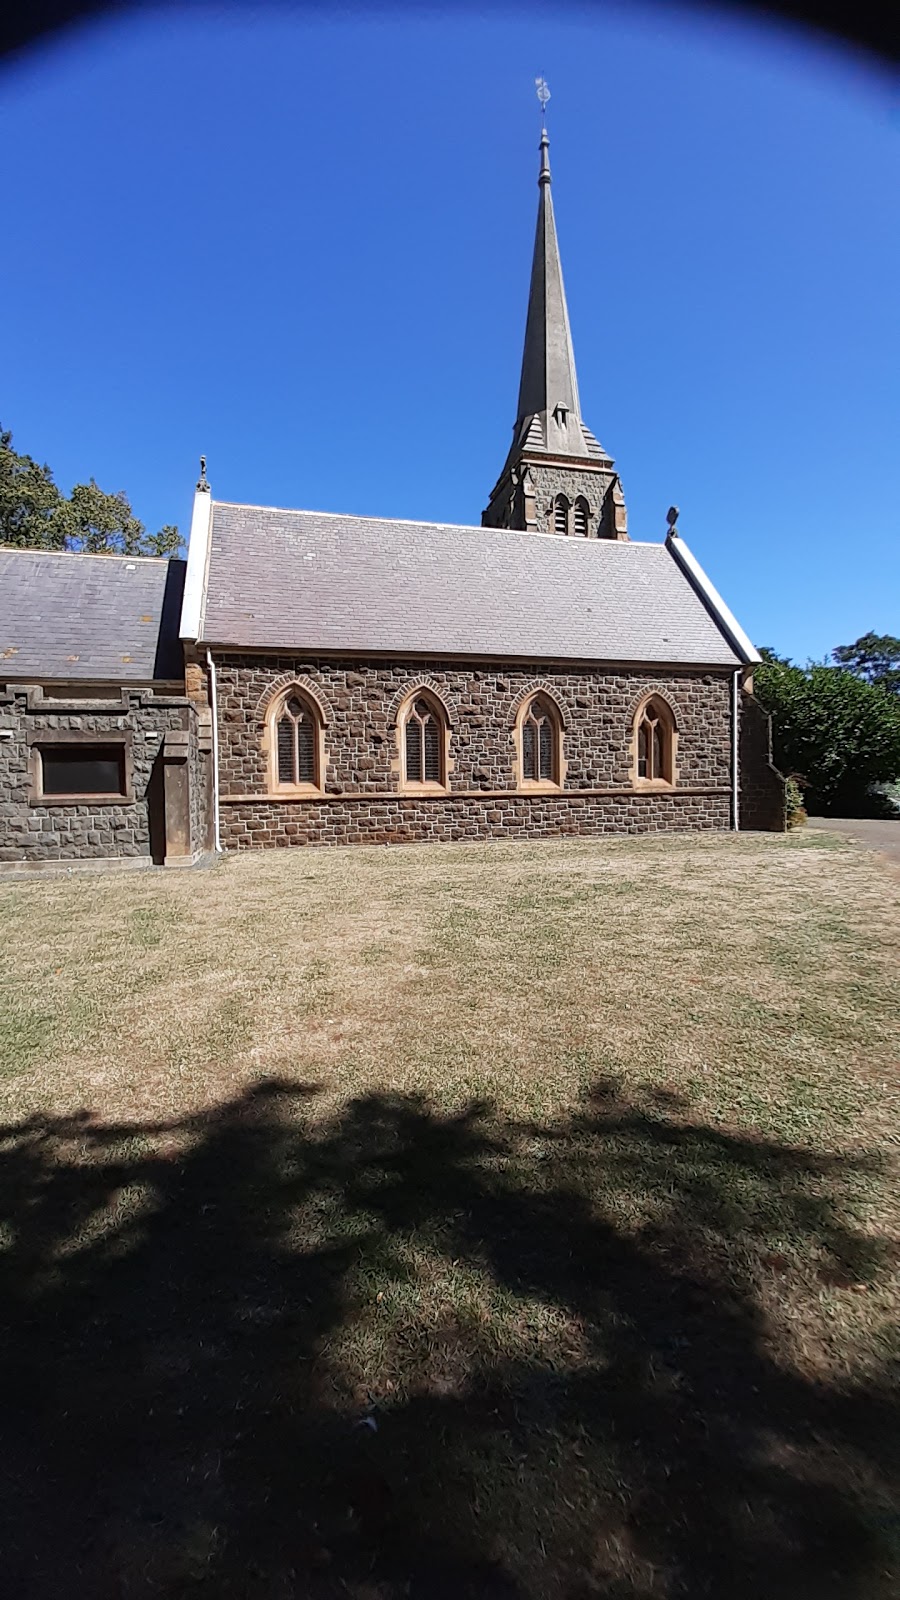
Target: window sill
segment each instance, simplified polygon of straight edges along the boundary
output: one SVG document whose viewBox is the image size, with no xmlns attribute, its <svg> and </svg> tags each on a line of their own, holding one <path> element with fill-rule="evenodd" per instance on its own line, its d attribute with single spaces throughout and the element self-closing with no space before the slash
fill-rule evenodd
<svg viewBox="0 0 900 1600">
<path fill-rule="evenodd" d="M 405 781 L 397 791 L 401 794 L 406 794 L 411 796 L 428 794 L 433 795 L 446 795 L 449 791 L 446 785 L 438 783 L 422 781 L 423 782 Z"/>
<path fill-rule="evenodd" d="M 543 793 L 548 794 L 558 794 L 563 792 L 562 784 L 547 780 L 543 781 L 525 781 L 518 783 L 517 792 L 529 794 Z"/>
<path fill-rule="evenodd" d="M 324 792 L 320 786 L 315 784 L 300 784 L 298 785 L 280 785 L 270 790 L 268 798 L 277 799 L 292 799 L 313 798 L 322 796 Z"/>
<path fill-rule="evenodd" d="M 134 803 L 134 796 L 127 794 L 111 794 L 83 793 L 67 795 L 33 795 L 29 803 L 33 807 L 44 807 L 58 805 L 88 804 L 105 805 L 128 805 Z"/>
<path fill-rule="evenodd" d="M 649 779 L 637 777 L 632 780 L 635 791 L 648 792 L 666 792 L 675 790 L 676 784 L 666 779 Z"/>
</svg>

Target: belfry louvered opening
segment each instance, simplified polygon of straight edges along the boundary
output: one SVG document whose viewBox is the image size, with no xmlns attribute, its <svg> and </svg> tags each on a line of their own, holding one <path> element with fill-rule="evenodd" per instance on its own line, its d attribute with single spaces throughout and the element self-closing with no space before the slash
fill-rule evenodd
<svg viewBox="0 0 900 1600">
<path fill-rule="evenodd" d="M 554 532 L 561 535 L 567 535 L 569 530 L 569 517 L 570 503 L 565 495 L 560 494 L 556 496 L 553 509 L 554 527 Z"/>
<path fill-rule="evenodd" d="M 404 777 L 405 783 L 444 787 L 446 779 L 444 754 L 445 748 L 445 722 L 437 705 L 424 696 L 418 696 L 410 705 L 406 713 L 403 728 Z"/>
<path fill-rule="evenodd" d="M 589 508 L 586 500 L 582 497 L 578 497 L 574 503 L 573 512 L 573 532 L 576 537 L 587 537 L 589 529 Z"/>
<path fill-rule="evenodd" d="M 539 694 L 533 697 L 525 708 L 521 720 L 521 749 L 520 770 L 522 782 L 526 784 L 544 783 L 558 784 L 560 780 L 560 758 L 561 726 L 558 712 L 547 696 Z"/>
<path fill-rule="evenodd" d="M 319 720 L 311 704 L 297 692 L 292 692 L 283 703 L 275 724 L 275 748 L 277 784 L 283 787 L 307 786 L 319 788 Z"/>
</svg>

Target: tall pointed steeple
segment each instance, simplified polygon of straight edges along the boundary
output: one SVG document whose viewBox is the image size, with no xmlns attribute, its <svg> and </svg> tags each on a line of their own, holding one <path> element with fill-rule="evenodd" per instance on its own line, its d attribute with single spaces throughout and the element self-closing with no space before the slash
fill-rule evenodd
<svg viewBox="0 0 900 1600">
<path fill-rule="evenodd" d="M 569 533 L 589 537 L 626 538 L 625 508 L 614 464 L 582 420 L 574 355 L 553 208 L 548 134 L 543 126 L 540 143 L 539 200 L 517 413 L 511 450 L 482 520 L 484 525 Z"/>
<path fill-rule="evenodd" d="M 558 246 L 552 197 L 548 134 L 543 127 L 540 144 L 539 201 L 516 424 L 516 433 L 539 418 L 544 447 L 581 455 L 588 454 L 587 442 L 581 435 L 581 420 L 576 371 Z M 595 441 L 594 455 L 602 454 Z"/>
</svg>

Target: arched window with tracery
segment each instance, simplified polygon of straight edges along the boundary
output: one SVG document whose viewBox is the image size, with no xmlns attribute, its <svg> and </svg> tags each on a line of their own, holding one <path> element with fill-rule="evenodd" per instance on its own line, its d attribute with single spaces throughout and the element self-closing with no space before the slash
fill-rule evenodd
<svg viewBox="0 0 900 1600">
<path fill-rule="evenodd" d="M 518 717 L 519 773 L 521 786 L 545 785 L 557 786 L 561 783 L 562 761 L 561 757 L 562 725 L 558 709 L 546 694 L 536 693 L 524 705 Z"/>
<path fill-rule="evenodd" d="M 588 538 L 589 526 L 589 509 L 587 501 L 583 496 L 579 496 L 574 502 L 573 515 L 573 532 L 575 537 Z"/>
<path fill-rule="evenodd" d="M 554 523 L 554 532 L 563 535 L 567 535 L 569 530 L 569 517 L 570 503 L 565 495 L 561 494 L 556 496 L 553 509 Z"/>
<path fill-rule="evenodd" d="M 405 787 L 446 788 L 446 773 L 447 719 L 442 707 L 435 697 L 423 691 L 412 697 L 401 714 L 400 721 L 403 783 Z"/>
<path fill-rule="evenodd" d="M 676 727 L 671 709 L 661 697 L 654 695 L 647 699 L 639 709 L 635 720 L 634 741 L 634 775 L 638 785 L 671 786 L 675 781 L 675 755 Z"/>
<path fill-rule="evenodd" d="M 322 723 L 320 714 L 311 699 L 298 688 L 292 688 L 276 702 L 271 717 L 272 778 L 274 788 L 282 790 L 320 789 L 322 766 Z"/>
</svg>

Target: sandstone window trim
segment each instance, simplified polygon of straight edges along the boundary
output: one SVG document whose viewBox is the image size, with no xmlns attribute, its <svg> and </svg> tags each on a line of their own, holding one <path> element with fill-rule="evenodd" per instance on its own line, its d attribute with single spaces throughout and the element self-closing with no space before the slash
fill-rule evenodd
<svg viewBox="0 0 900 1600">
<path fill-rule="evenodd" d="M 674 713 L 666 698 L 653 691 L 641 700 L 634 714 L 632 734 L 632 781 L 634 788 L 646 791 L 668 791 L 677 786 L 677 751 L 678 731 Z"/>
<path fill-rule="evenodd" d="M 266 735 L 269 793 L 280 798 L 317 796 L 323 794 L 326 763 L 324 743 L 324 717 L 316 699 L 299 683 L 291 682 L 273 698 L 266 715 Z"/>
<path fill-rule="evenodd" d="M 517 790 L 527 793 L 557 793 L 563 786 L 566 766 L 563 749 L 564 727 L 560 709 L 551 695 L 540 688 L 524 698 L 517 712 L 515 726 L 515 743 L 516 751 L 515 776 Z"/>
<path fill-rule="evenodd" d="M 123 806 L 134 802 L 132 740 L 130 731 L 86 731 L 53 729 L 35 731 L 29 738 L 31 777 L 30 804 L 40 807 L 79 804 Z M 57 787 L 63 780 L 66 763 L 70 762 L 74 773 L 93 760 L 116 768 L 116 786 L 108 788 L 92 788 L 74 781 L 72 787 Z"/>
<path fill-rule="evenodd" d="M 450 761 L 449 756 L 450 726 L 446 708 L 438 696 L 429 688 L 420 685 L 406 696 L 399 709 L 396 722 L 400 792 L 410 794 L 445 794 L 449 792 Z"/>
</svg>

